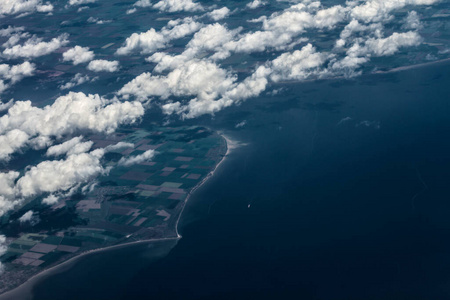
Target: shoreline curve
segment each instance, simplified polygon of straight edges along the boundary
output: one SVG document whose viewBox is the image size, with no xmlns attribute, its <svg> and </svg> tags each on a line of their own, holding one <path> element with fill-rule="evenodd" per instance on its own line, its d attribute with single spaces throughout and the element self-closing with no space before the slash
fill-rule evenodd
<svg viewBox="0 0 450 300">
<path fill-rule="evenodd" d="M 89 250 L 81 253 L 73 257 L 54 266 L 52 266 L 32 276 L 18 286 L 1 294 L 0 295 L 0 300 L 7 300 L 15 294 L 18 293 L 28 285 L 41 278 L 47 275 L 52 275 L 49 273 L 55 272 L 64 267 L 76 262 L 84 257 L 92 254 L 115 250 L 135 245 L 148 243 L 178 240 L 182 238 L 178 230 L 178 226 L 182 215 L 185 209 L 187 202 L 195 191 L 206 183 L 223 163 L 231 152 L 231 151 L 237 147 L 238 143 L 222 133 L 216 132 L 225 140 L 226 146 L 226 152 L 214 168 L 214 169 L 210 171 L 204 179 L 191 189 L 184 202 L 183 207 L 179 214 L 175 227 L 175 232 L 177 236 L 173 237 L 141 240 L 130 242 Z"/>
</svg>

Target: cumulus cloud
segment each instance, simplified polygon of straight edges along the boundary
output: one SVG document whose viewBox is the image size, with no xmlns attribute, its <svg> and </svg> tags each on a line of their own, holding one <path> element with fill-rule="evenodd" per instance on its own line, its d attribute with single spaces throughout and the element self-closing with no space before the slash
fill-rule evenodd
<svg viewBox="0 0 450 300">
<path fill-rule="evenodd" d="M 21 39 L 28 38 L 30 37 L 30 33 L 24 32 L 25 28 L 23 27 L 16 27 L 8 26 L 7 28 L 3 29 L 0 30 L 0 36 L 2 37 L 6 37 L 9 39 L 1 45 L 5 48 L 8 48 L 13 46 L 17 44 Z"/>
<path fill-rule="evenodd" d="M 0 136 L 0 160 L 8 160 L 10 157 L 10 155 L 17 151 L 25 145 L 29 140 L 30 136 L 24 132 L 18 129 L 13 129 L 4 134 Z"/>
<path fill-rule="evenodd" d="M 100 24 L 98 25 L 105 24 L 112 22 L 111 20 L 103 20 L 96 18 L 92 17 L 89 17 L 87 21 L 87 22 L 91 23 Z"/>
<path fill-rule="evenodd" d="M 141 103 L 137 102 L 119 102 L 115 100 L 108 100 L 96 95 L 86 95 L 83 93 L 76 93 L 70 92 L 68 95 L 58 97 L 53 104 L 40 108 L 31 106 L 31 101 L 17 101 L 8 111 L 8 113 L 0 118 L 0 159 L 4 160 L 9 158 L 10 155 L 30 142 L 32 137 L 43 137 L 48 139 L 51 137 L 59 138 L 65 135 L 69 135 L 79 131 L 91 131 L 96 132 L 111 133 L 121 124 L 133 123 L 144 114 L 144 109 Z"/>
<path fill-rule="evenodd" d="M 87 75 L 84 75 L 80 73 L 77 73 L 70 81 L 63 84 L 59 87 L 61 90 L 70 89 L 76 86 L 89 82 L 93 82 L 99 78 L 97 77 L 91 78 Z"/>
<path fill-rule="evenodd" d="M 7 28 L 1 29 L 0 30 L 0 36 L 3 37 L 8 37 L 16 33 L 19 33 L 24 31 L 26 29 L 23 27 L 8 26 Z"/>
<path fill-rule="evenodd" d="M 93 142 L 91 141 L 85 142 L 81 142 L 83 138 L 84 137 L 80 136 L 71 139 L 61 144 L 53 146 L 47 149 L 46 156 L 59 156 L 65 154 L 69 155 L 76 154 L 84 153 L 88 151 L 89 151 L 93 144 Z"/>
<path fill-rule="evenodd" d="M 266 5 L 266 2 L 264 1 L 259 0 L 255 0 L 251 2 L 250 2 L 245 6 L 250 9 L 255 9 L 262 6 Z"/>
<path fill-rule="evenodd" d="M 405 29 L 420 29 L 422 28 L 422 24 L 418 15 L 416 11 L 410 11 L 408 14 L 402 27 Z"/>
<path fill-rule="evenodd" d="M 198 31 L 203 25 L 193 20 L 193 18 L 185 18 L 171 21 L 159 32 L 152 28 L 146 32 L 142 33 L 134 33 L 125 40 L 125 45 L 118 49 L 116 53 L 119 55 L 127 55 L 135 51 L 139 51 L 144 54 L 151 53 L 159 49 L 165 48 L 170 41 L 184 37 Z"/>
<path fill-rule="evenodd" d="M 390 18 L 390 13 L 395 10 L 403 8 L 408 5 L 430 5 L 438 2 L 440 0 L 369 0 L 358 6 L 354 7 L 351 11 L 351 15 L 355 18 L 362 21 L 367 22 L 379 22 Z"/>
<path fill-rule="evenodd" d="M 71 6 L 82 5 L 96 2 L 96 0 L 70 0 L 68 4 Z"/>
<path fill-rule="evenodd" d="M 328 8 L 321 9 L 319 2 L 314 2 L 307 5 L 303 4 L 297 4 L 280 13 L 275 13 L 268 17 L 263 17 L 253 22 L 262 22 L 261 30 L 247 32 L 241 35 L 237 34 L 239 30 L 235 30 L 231 32 L 223 32 L 224 27 L 215 27 L 216 30 L 221 29 L 221 34 L 210 35 L 216 41 L 220 41 L 220 44 L 216 45 L 214 59 L 223 59 L 229 56 L 231 52 L 244 52 L 248 53 L 257 52 L 261 52 L 271 48 L 278 50 L 288 49 L 305 40 L 297 37 L 308 29 L 313 28 L 332 28 L 337 24 L 345 19 L 348 9 L 339 5 Z M 193 45 L 188 44 L 187 50 Z M 209 30 L 214 29 L 211 26 Z"/>
<path fill-rule="evenodd" d="M 310 43 L 299 50 L 297 50 L 291 53 L 284 53 L 274 60 L 272 61 L 271 65 L 272 71 L 271 78 L 273 81 L 288 80 L 301 80 L 309 78 L 312 75 L 317 75 L 317 70 L 326 62 L 326 55 L 322 53 L 316 52 L 315 48 Z"/>
<path fill-rule="evenodd" d="M 32 76 L 35 70 L 35 65 L 29 62 L 25 62 L 19 65 L 15 65 L 11 66 L 6 64 L 0 64 L 0 76 L 2 79 L 6 79 L 11 81 L 11 83 L 15 83 L 19 81 L 25 77 Z"/>
<path fill-rule="evenodd" d="M 322 67 L 328 58 L 327 54 L 317 52 L 312 45 L 308 44 L 301 49 L 290 53 L 285 53 L 266 65 L 258 67 L 255 72 L 238 84 L 236 76 L 214 64 L 205 60 L 192 59 L 180 64 L 165 76 L 143 73 L 127 84 L 119 91 L 119 95 L 127 97 L 132 95 L 143 101 L 156 96 L 162 99 L 167 99 L 172 96 L 183 97 L 194 97 L 186 104 L 175 102 L 169 102 L 161 106 L 166 115 L 176 113 L 186 118 L 192 118 L 204 114 L 210 114 L 246 99 L 257 96 L 266 89 L 269 79 L 276 82 L 282 80 L 302 80 L 313 76 L 317 77 L 326 72 Z"/>
<path fill-rule="evenodd" d="M 217 21 L 221 20 L 225 18 L 230 14 L 230 10 L 226 7 L 222 7 L 224 8 L 214 10 L 209 13 L 208 14 L 208 15 L 212 20 Z"/>
<path fill-rule="evenodd" d="M 159 10 L 165 12 L 179 12 L 184 11 L 189 12 L 202 11 L 203 7 L 198 3 L 196 3 L 191 0 L 162 0 L 154 4 L 149 0 L 139 0 L 133 4 L 134 7 L 151 7 Z M 134 8 L 127 11 L 128 14 L 136 12 L 136 8 Z"/>
<path fill-rule="evenodd" d="M 125 149 L 134 147 L 134 144 L 125 142 L 120 142 L 114 145 L 109 145 L 105 148 L 105 152 L 109 152 L 118 151 Z"/>
<path fill-rule="evenodd" d="M 50 2 L 45 2 L 45 3 L 41 0 L 2 0 L 0 4 L 0 16 L 3 15 L 19 14 L 35 12 L 50 12 L 54 9 Z"/>
<path fill-rule="evenodd" d="M 68 43 L 67 35 L 63 34 L 56 38 L 54 38 L 48 42 L 44 42 L 41 38 L 33 37 L 27 40 L 24 44 L 20 45 L 15 45 L 11 47 L 4 50 L 3 53 L 4 56 L 10 58 L 17 58 L 21 57 L 30 58 L 46 55 L 53 52 Z"/>
<path fill-rule="evenodd" d="M 391 35 L 385 38 L 370 38 L 366 40 L 364 45 L 362 46 L 356 43 L 346 52 L 351 56 L 360 56 L 367 55 L 382 56 L 386 56 L 391 55 L 397 52 L 401 47 L 414 46 L 419 45 L 422 39 L 418 33 L 413 31 L 408 32 L 400 33 L 395 32 Z"/>
<path fill-rule="evenodd" d="M 203 10 L 203 7 L 198 3 L 196 3 L 191 0 L 162 0 L 153 5 L 153 8 L 166 12 L 179 12 L 183 11 L 190 12 L 199 11 Z"/>
<path fill-rule="evenodd" d="M 35 70 L 35 65 L 28 62 L 21 63 L 23 64 L 15 65 L 11 66 L 7 64 L 0 64 L 0 94 L 5 90 L 25 77 L 32 76 Z M 0 111 L 4 110 L 5 108 L 4 104 L 0 104 Z M 6 83 L 5 84 L 5 80 L 10 82 Z"/>
<path fill-rule="evenodd" d="M 77 65 L 81 63 L 85 63 L 90 61 L 93 60 L 94 56 L 94 52 L 90 51 L 88 47 L 84 47 L 76 46 L 63 53 L 63 61 L 70 61 L 75 65 Z"/>
<path fill-rule="evenodd" d="M 152 5 L 151 1 L 149 0 L 140 0 L 135 3 L 134 2 L 134 6 L 141 7 L 151 7 Z"/>
<path fill-rule="evenodd" d="M 16 195 L 23 197 L 28 197 L 38 195 L 44 193 L 53 193 L 59 191 L 66 191 L 78 184 L 87 182 L 105 171 L 101 165 L 100 161 L 104 152 L 95 150 L 89 153 L 84 153 L 69 155 L 66 159 L 51 161 L 44 161 L 33 167 L 22 176 L 17 182 L 15 188 Z"/>
<path fill-rule="evenodd" d="M 56 196 L 52 194 L 48 195 L 50 196 L 45 197 L 42 201 L 42 203 L 49 205 L 53 205 L 57 203 L 59 200 L 60 199 Z"/>
<path fill-rule="evenodd" d="M 114 72 L 118 70 L 119 68 L 119 63 L 118 61 L 98 60 L 93 60 L 88 64 L 87 69 L 94 72 Z"/>
<path fill-rule="evenodd" d="M 0 173 L 0 195 L 7 196 L 12 196 L 14 193 L 14 188 L 15 180 L 19 177 L 20 173 L 18 172 L 12 171 L 7 172 L 9 173 Z"/>
<path fill-rule="evenodd" d="M 153 100 L 158 97 L 161 102 L 161 107 L 166 114 L 179 114 L 185 119 L 208 113 L 214 113 L 228 106 L 258 95 L 272 82 L 287 80 L 300 80 L 341 76 L 351 77 L 360 73 L 360 66 L 370 61 L 372 57 L 393 55 L 403 47 L 411 47 L 421 43 L 420 35 L 416 31 L 402 32 L 394 32 L 385 38 L 383 23 L 372 23 L 366 18 L 359 18 L 355 16 L 363 5 L 356 2 L 347 2 L 345 6 L 341 5 L 325 7 L 319 2 L 306 1 L 299 3 L 293 1 L 292 5 L 282 11 L 251 20 L 251 24 L 261 24 L 259 30 L 250 30 L 243 32 L 242 27 L 231 30 L 221 24 L 211 24 L 202 26 L 188 43 L 182 53 L 175 55 L 164 52 L 154 52 L 167 46 L 167 40 L 161 32 L 149 31 L 150 46 L 142 46 L 141 35 L 135 34 L 133 41 L 129 39 L 124 47 L 118 51 L 126 53 L 140 49 L 142 54 L 153 53 L 146 60 L 156 64 L 151 74 L 147 72 L 138 76 L 119 90 L 118 94 L 126 99 L 133 96 L 142 101 Z M 225 70 L 220 67 L 220 61 L 236 53 L 248 53 L 289 50 L 259 67 L 244 80 L 239 79 L 231 69 Z M 323 51 L 317 51 L 312 42 L 302 35 L 309 30 L 333 30 L 344 27 L 333 48 Z M 369 2 L 387 6 L 389 12 L 409 4 L 416 5 L 433 3 L 433 0 L 370 0 Z M 417 23 L 417 16 L 411 12 L 407 18 L 409 24 Z M 250 6 L 261 5 L 260 1 L 253 1 Z M 184 98 L 173 102 L 172 97 Z M 406 2 L 393 4 L 388 1 Z M 304 41 L 309 43 L 298 48 Z M 140 4 L 147 6 L 146 0 Z"/>
<path fill-rule="evenodd" d="M 9 109 L 13 104 L 14 102 L 15 101 L 11 99 L 11 100 L 5 103 L 0 102 L 0 112 L 2 112 Z M 0 94 L 1 92 L 1 86 L 0 88 Z"/>
<path fill-rule="evenodd" d="M 70 193 L 88 183 L 94 178 L 102 174 L 107 174 L 111 168 L 102 166 L 102 159 L 105 153 L 122 149 L 133 146 L 133 144 L 122 142 L 117 144 L 87 152 L 92 145 L 92 142 L 81 142 L 81 137 L 77 137 L 57 146 L 51 147 L 49 151 L 51 155 L 57 155 L 66 154 L 65 159 L 44 161 L 35 166 L 29 167 L 22 177 L 19 178 L 20 173 L 12 171 L 5 173 L 0 173 L 0 216 L 20 205 L 24 203 L 31 197 L 48 194 L 42 201 L 45 204 L 52 205 L 58 202 L 60 196 Z M 155 154 L 154 150 L 149 150 L 140 155 L 124 158 L 119 161 L 119 165 L 124 166 L 128 166 L 150 160 Z M 33 213 L 27 212 L 20 220 L 25 221 L 31 219 Z M 88 143 L 88 147 L 80 148 Z M 69 150 L 69 146 L 74 146 L 70 149 Z"/>
<path fill-rule="evenodd" d="M 234 38 L 240 29 L 233 30 L 229 30 L 223 25 L 216 23 L 205 26 L 200 29 L 193 37 L 187 45 L 185 51 L 179 55 L 173 56 L 160 52 L 158 52 L 147 58 L 147 61 L 158 63 L 153 71 L 160 72 L 164 71 L 167 69 L 175 69 L 186 62 L 209 52 L 215 52 L 211 57 L 211 60 L 219 60 L 229 56 L 230 54 L 228 50 L 223 46 Z"/>
<path fill-rule="evenodd" d="M 150 160 L 154 157 L 155 153 L 155 151 L 153 150 L 148 150 L 143 153 L 139 155 L 128 157 L 123 157 L 119 160 L 118 165 L 127 167 L 133 165 L 142 163 Z"/>
<path fill-rule="evenodd" d="M 229 75 L 228 72 L 220 68 L 215 64 L 211 62 L 198 60 L 191 60 L 171 72 L 166 76 L 154 76 L 149 73 L 143 73 L 124 86 L 117 94 L 127 97 L 133 95 L 142 100 L 146 100 L 150 97 L 154 96 L 158 96 L 165 99 L 173 95 L 178 96 L 196 96 L 203 99 L 210 99 L 215 98 L 229 89 L 236 79 L 235 77 Z"/>
<path fill-rule="evenodd" d="M 183 118 L 194 118 L 204 114 L 213 114 L 225 108 L 249 98 L 257 96 L 263 91 L 264 91 L 268 83 L 267 78 L 271 71 L 270 69 L 264 66 L 260 66 L 253 74 L 238 84 L 234 83 L 230 83 L 221 93 L 217 93 L 209 97 L 197 97 L 191 100 L 185 105 L 179 102 L 171 102 L 163 105 L 162 108 L 166 114 L 171 114 L 176 113 L 182 115 Z"/>
<path fill-rule="evenodd" d="M 22 223 L 28 222 L 32 220 L 33 216 L 33 212 L 34 211 L 30 210 L 28 211 L 23 215 L 19 218 L 19 221 Z"/>
</svg>

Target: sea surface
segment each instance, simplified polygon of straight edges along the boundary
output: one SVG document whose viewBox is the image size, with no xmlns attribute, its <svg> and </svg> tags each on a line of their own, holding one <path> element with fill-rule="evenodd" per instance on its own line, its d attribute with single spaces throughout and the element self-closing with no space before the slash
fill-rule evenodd
<svg viewBox="0 0 450 300">
<path fill-rule="evenodd" d="M 242 143 L 241 147 L 234 150 L 209 181 L 192 196 L 181 219 L 179 229 L 183 238 L 176 243 L 144 244 L 86 256 L 56 273 L 45 276 L 21 291 L 34 299 L 317 299 L 331 300 L 338 299 L 450 299 L 450 63 L 445 63 L 394 73 L 367 75 L 350 80 L 331 80 L 275 85 L 269 93 L 217 114 L 188 122 L 209 126 Z"/>
</svg>

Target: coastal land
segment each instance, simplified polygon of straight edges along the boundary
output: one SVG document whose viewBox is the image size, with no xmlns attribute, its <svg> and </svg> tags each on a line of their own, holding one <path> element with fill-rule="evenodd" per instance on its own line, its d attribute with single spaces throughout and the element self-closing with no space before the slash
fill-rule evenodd
<svg viewBox="0 0 450 300">
<path fill-rule="evenodd" d="M 0 281 L 0 299 L 9 299 L 14 295 L 26 284 L 70 266 L 83 256 L 137 244 L 167 241 L 176 241 L 181 237 L 178 232 L 178 224 L 185 205 L 194 191 L 206 182 L 223 162 L 231 149 L 228 145 L 226 137 L 205 127 L 194 126 L 188 127 L 158 127 L 154 126 L 150 129 L 130 128 L 121 130 L 112 136 L 90 136 L 95 148 L 102 148 L 122 142 L 132 143 L 134 147 L 107 154 L 106 165 L 112 166 L 109 174 L 98 178 L 95 187 L 89 191 L 68 196 L 52 206 L 44 205 L 41 198 L 34 199 L 17 211 L 2 220 L 0 230 L 8 236 L 8 250 L 0 259 L 4 268 Z M 151 161 L 147 161 L 131 166 L 120 166 L 117 162 L 124 158 L 140 155 L 149 150 L 154 150 L 156 154 Z M 14 219 L 30 209 L 39 214 L 41 221 L 33 226 L 25 226 Z"/>
</svg>

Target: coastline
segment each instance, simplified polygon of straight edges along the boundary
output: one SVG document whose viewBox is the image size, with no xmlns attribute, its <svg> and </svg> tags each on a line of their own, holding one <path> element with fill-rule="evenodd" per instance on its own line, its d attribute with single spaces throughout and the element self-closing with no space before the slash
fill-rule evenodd
<svg viewBox="0 0 450 300">
<path fill-rule="evenodd" d="M 134 245 L 148 243 L 164 241 L 177 240 L 180 238 L 178 237 L 170 237 L 166 238 L 162 238 L 145 240 L 134 241 L 116 245 L 108 246 L 107 247 L 94 249 L 83 252 L 69 259 L 49 268 L 42 271 L 34 275 L 29 278 L 24 282 L 15 288 L 8 291 L 0 295 L 0 300 L 7 299 L 16 299 L 7 297 L 13 297 L 15 293 L 20 293 L 22 289 L 26 287 L 27 284 L 31 284 L 35 281 L 46 275 L 50 275 L 49 273 L 57 271 L 62 268 L 68 266 L 72 263 L 74 263 L 78 260 L 88 255 L 96 253 L 104 252 Z"/>
<path fill-rule="evenodd" d="M 366 75 L 374 75 L 394 73 L 400 72 L 413 69 L 418 69 L 424 67 L 445 63 L 450 61 L 450 58 L 443 59 L 422 63 L 405 66 L 397 67 L 389 70 L 383 71 L 382 70 L 370 71 L 366 73 L 362 73 L 361 75 L 357 76 L 358 77 Z M 347 78 L 343 76 L 338 76 L 334 77 L 324 78 L 319 78 L 300 80 L 293 80 L 279 81 L 275 84 L 283 84 L 290 85 L 288 84 L 308 83 L 323 80 L 340 80 L 344 79 L 347 80 L 353 78 Z"/>
<path fill-rule="evenodd" d="M 175 225 L 175 231 L 178 239 L 182 237 L 179 233 L 178 228 L 179 222 L 184 211 L 187 203 L 192 195 L 196 190 L 202 186 L 213 176 L 216 171 L 220 166 L 226 159 L 231 152 L 231 151 L 237 147 L 235 147 L 236 141 L 231 140 L 231 139 L 220 132 L 216 133 L 221 136 L 225 141 L 226 145 L 226 152 L 222 158 L 217 164 L 214 169 L 210 171 L 204 179 L 191 189 L 184 202 L 183 208 L 182 209 L 179 214 L 177 221 Z"/>
<path fill-rule="evenodd" d="M 214 175 L 216 171 L 223 163 L 231 152 L 234 149 L 238 147 L 239 143 L 222 134 L 224 133 L 216 132 L 225 140 L 226 152 L 222 158 L 216 165 L 213 170 L 210 171 L 204 179 L 191 189 L 186 198 L 183 204 L 183 207 L 178 216 L 177 221 L 175 224 L 175 229 L 176 237 L 170 237 L 153 239 L 141 240 L 114 245 L 85 251 L 58 264 L 48 268 L 32 276 L 18 286 L 1 294 L 0 295 L 0 300 L 14 299 L 15 294 L 19 293 L 28 285 L 33 283 L 46 275 L 50 275 L 50 273 L 55 272 L 64 267 L 66 267 L 84 257 L 91 254 L 105 252 L 139 244 L 158 242 L 165 241 L 178 240 L 182 238 L 178 230 L 178 225 L 187 203 L 194 192 L 203 185 Z"/>
<path fill-rule="evenodd" d="M 385 71 L 375 71 L 371 73 L 373 74 L 385 74 L 398 72 L 425 67 L 437 64 L 444 63 L 450 61 L 450 58 L 447 58 L 443 59 L 434 61 L 417 64 L 406 66 L 399 67 L 395 68 Z"/>
</svg>

